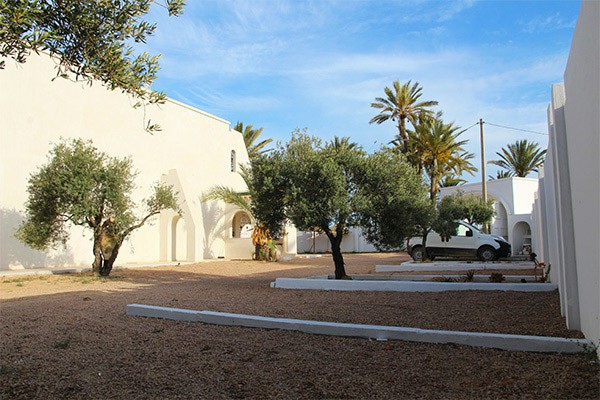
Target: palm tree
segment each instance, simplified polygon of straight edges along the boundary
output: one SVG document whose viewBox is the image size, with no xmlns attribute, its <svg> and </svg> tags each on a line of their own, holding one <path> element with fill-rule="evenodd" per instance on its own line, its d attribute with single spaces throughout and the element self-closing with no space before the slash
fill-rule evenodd
<svg viewBox="0 0 600 400">
<path fill-rule="evenodd" d="M 495 180 L 509 178 L 513 176 L 514 176 L 512 172 L 504 170 L 505 171 L 497 171 L 496 177 L 489 175 L 488 176 L 490 180 Z"/>
<path fill-rule="evenodd" d="M 525 140 L 521 140 L 509 145 L 508 143 L 507 148 L 502 148 L 501 152 L 496 153 L 500 158 L 500 160 L 493 160 L 489 163 L 499 166 L 518 177 L 525 177 L 532 172 L 537 172 L 539 167 L 543 164 L 546 150 L 541 150 L 538 143 L 532 142 Z"/>
<path fill-rule="evenodd" d="M 408 139 L 406 127 L 406 119 L 415 127 L 419 119 L 432 114 L 431 108 L 439 103 L 436 101 L 427 101 L 417 102 L 422 94 L 422 89 L 416 81 L 413 85 L 410 80 L 406 83 L 401 85 L 399 81 L 397 80 L 393 82 L 393 90 L 386 86 L 384 90 L 386 97 L 377 97 L 371 106 L 381 111 L 368 122 L 380 124 L 386 121 L 391 120 L 397 123 L 398 133 L 398 143 L 403 154 L 408 154 Z"/>
<path fill-rule="evenodd" d="M 459 186 L 467 182 L 466 180 L 457 176 L 453 173 L 451 172 L 443 177 L 440 181 L 439 184 L 440 188 Z"/>
<path fill-rule="evenodd" d="M 256 260 L 269 261 L 276 261 L 276 247 L 268 229 L 256 221 L 252 213 L 251 202 L 250 196 L 248 192 L 237 192 L 231 188 L 220 185 L 213 186 L 213 187 L 201 197 L 201 202 L 212 200 L 220 200 L 236 206 L 249 215 L 253 220 L 255 225 L 252 234 L 252 242 L 255 247 L 254 257 Z M 240 173 L 247 183 L 247 176 L 245 172 Z"/>
<path fill-rule="evenodd" d="M 435 117 L 426 119 L 417 124 L 415 130 L 407 132 L 410 139 L 409 151 L 407 158 L 420 172 L 424 171 L 430 182 L 430 200 L 434 201 L 444 178 L 450 176 L 459 177 L 464 171 L 472 175 L 477 170 L 470 161 L 475 155 L 466 151 L 462 147 L 469 141 L 465 140 L 458 141 L 458 137 L 465 131 L 452 123 L 444 123 L 442 119 L 442 113 L 438 112 Z"/>
<path fill-rule="evenodd" d="M 262 132 L 263 128 L 254 129 L 252 125 L 248 125 L 244 127 L 243 123 L 238 121 L 234 126 L 234 130 L 242 133 L 245 145 L 247 149 L 249 158 L 250 160 L 269 150 L 263 149 L 265 146 L 273 141 L 273 139 L 267 139 L 262 141 L 255 145 L 255 143 Z"/>
</svg>

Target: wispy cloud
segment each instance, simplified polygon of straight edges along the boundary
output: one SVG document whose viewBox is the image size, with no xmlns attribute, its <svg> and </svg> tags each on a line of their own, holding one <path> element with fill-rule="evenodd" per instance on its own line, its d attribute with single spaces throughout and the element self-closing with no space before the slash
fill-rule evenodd
<svg viewBox="0 0 600 400">
<path fill-rule="evenodd" d="M 568 28 L 574 28 L 576 23 L 576 19 L 566 19 L 557 13 L 546 17 L 537 17 L 528 21 L 519 23 L 523 26 L 522 31 L 526 33 L 543 33 Z"/>
<path fill-rule="evenodd" d="M 561 80 L 569 48 L 556 46 L 557 38 L 566 43 L 562 29 L 574 26 L 574 11 L 570 15 L 541 7 L 530 7 L 521 23 L 505 17 L 522 10 L 519 4 L 509 10 L 500 2 L 406 0 L 401 2 L 359 1 L 285 1 L 267 0 L 247 1 L 206 1 L 190 2 L 183 17 L 175 19 L 156 13 L 159 26 L 156 36 L 148 42 L 152 52 L 164 54 L 158 83 L 170 96 L 232 121 L 240 120 L 264 127 L 271 137 L 285 140 L 293 128 L 308 126 L 311 132 L 328 138 L 334 135 L 347 135 L 371 150 L 392 139 L 396 129 L 392 124 L 372 125 L 368 123 L 376 112 L 369 104 L 397 79 L 418 81 L 423 86 L 423 100 L 438 100 L 446 118 L 466 127 L 483 118 L 492 122 L 539 131 L 545 131 L 545 105 L 551 83 Z M 488 158 L 500 147 L 524 134 L 489 126 Z M 464 134 L 471 140 L 469 150 L 477 153 L 478 131 L 474 128 Z M 536 42 L 534 32 L 547 32 L 543 41 Z M 485 27 L 479 24 L 478 13 L 487 17 Z"/>
</svg>

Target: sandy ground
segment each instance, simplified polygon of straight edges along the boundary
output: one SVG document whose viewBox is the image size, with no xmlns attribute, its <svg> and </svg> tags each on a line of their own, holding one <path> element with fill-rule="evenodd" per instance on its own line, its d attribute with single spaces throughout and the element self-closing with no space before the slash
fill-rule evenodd
<svg viewBox="0 0 600 400">
<path fill-rule="evenodd" d="M 269 283 L 277 277 L 307 277 L 333 272 L 330 256 L 312 259 L 300 258 L 285 262 L 214 261 L 189 266 L 118 270 L 105 280 L 86 274 L 58 276 L 30 276 L 0 279 L 0 399 L 71 399 L 284 398 L 448 398 L 452 399 L 499 398 L 566 399 L 599 398 L 598 365 L 588 354 L 568 355 L 513 352 L 456 346 L 318 336 L 294 332 L 216 326 L 125 316 L 125 304 L 135 303 L 281 317 L 439 329 L 572 337 L 581 337 L 581 333 L 567 330 L 559 311 L 558 293 L 474 292 L 420 293 L 358 293 L 270 289 Z M 351 254 L 345 256 L 348 273 L 373 273 L 376 264 L 398 264 L 408 257 L 391 254 Z"/>
</svg>

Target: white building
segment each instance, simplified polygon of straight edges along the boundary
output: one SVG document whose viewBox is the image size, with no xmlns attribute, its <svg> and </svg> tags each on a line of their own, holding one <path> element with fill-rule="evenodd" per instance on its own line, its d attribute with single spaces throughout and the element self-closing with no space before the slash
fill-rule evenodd
<svg viewBox="0 0 600 400">
<path fill-rule="evenodd" d="M 554 84 L 551 93 L 551 103 L 548 109 L 549 137 L 549 146 L 543 169 L 540 173 L 540 182 L 534 208 L 535 232 L 534 248 L 540 259 L 551 266 L 551 280 L 559 284 L 561 310 L 570 329 L 581 330 L 588 339 L 600 345 L 600 115 L 600 2 L 583 0 L 564 76 L 564 84 Z"/>
<path fill-rule="evenodd" d="M 183 215 L 165 211 L 154 222 L 134 232 L 119 254 L 117 264 L 132 262 L 193 261 L 216 258 L 249 258 L 253 248 L 250 237 L 242 232 L 250 222 L 249 216 L 222 202 L 201 203 L 200 196 L 215 184 L 225 185 L 241 191 L 247 190 L 238 172 L 239 165 L 248 162 L 248 156 L 240 133 L 230 129 L 230 122 L 170 99 L 164 105 L 134 109 L 130 98 L 119 91 L 109 91 L 97 82 L 91 86 L 59 78 L 51 80 L 55 75 L 54 61 L 47 56 L 32 54 L 24 65 L 7 58 L 5 70 L 0 70 L 0 212 L 0 269 L 71 265 L 90 265 L 93 259 L 89 234 L 78 228 L 73 229 L 67 248 L 46 253 L 34 251 L 13 238 L 14 230 L 22 222 L 28 177 L 45 163 L 48 152 L 61 137 L 91 139 L 97 148 L 114 156 L 132 158 L 134 167 L 139 173 L 134 196 L 138 201 L 146 197 L 153 182 L 162 181 L 176 186 Z M 148 120 L 161 125 L 163 130 L 152 135 L 143 130 Z M 295 254 L 295 231 L 288 236 L 292 239 L 284 250 Z"/>
<path fill-rule="evenodd" d="M 487 181 L 487 191 L 489 198 L 494 200 L 495 215 L 490 228 L 490 234 L 501 236 L 508 240 L 511 245 L 513 255 L 529 254 L 532 246 L 532 208 L 535 198 L 535 194 L 538 188 L 538 179 L 515 177 L 502 179 Z M 440 192 L 440 197 L 455 194 L 459 191 L 465 194 L 482 195 L 481 183 L 473 183 L 458 186 L 442 188 Z"/>
</svg>

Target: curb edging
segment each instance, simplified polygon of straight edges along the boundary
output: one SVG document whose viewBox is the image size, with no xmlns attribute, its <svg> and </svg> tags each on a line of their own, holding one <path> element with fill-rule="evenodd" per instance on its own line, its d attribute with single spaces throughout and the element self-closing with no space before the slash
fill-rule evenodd
<svg viewBox="0 0 600 400">
<path fill-rule="evenodd" d="M 290 330 L 313 334 L 336 336 L 365 338 L 379 340 L 399 340 L 415 342 L 445 344 L 454 344 L 514 351 L 544 352 L 559 353 L 576 353 L 584 351 L 587 346 L 591 345 L 591 341 L 584 339 L 579 339 L 488 333 L 435 330 L 388 326 L 341 323 L 282 318 L 278 318 L 209 311 L 201 311 L 136 304 L 128 304 L 126 308 L 126 314 L 130 316 L 137 316 L 168 319 L 180 321 L 199 322 L 210 324 L 254 328 Z"/>
</svg>

